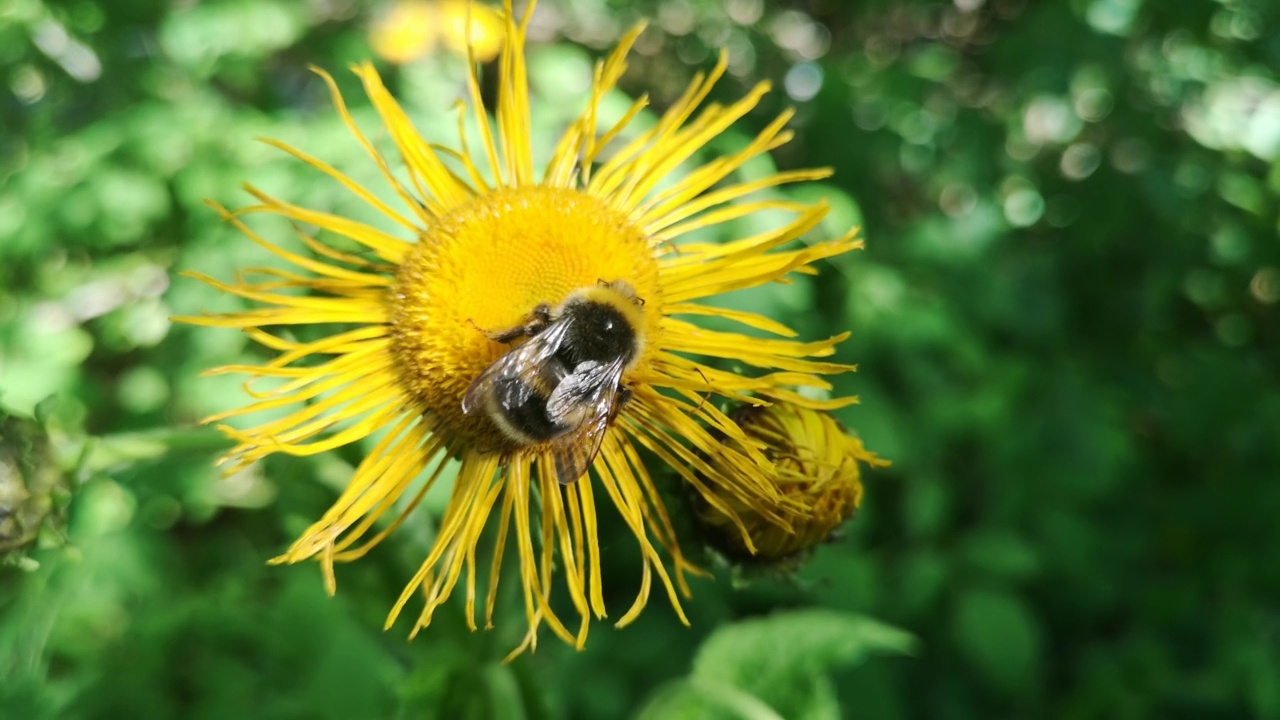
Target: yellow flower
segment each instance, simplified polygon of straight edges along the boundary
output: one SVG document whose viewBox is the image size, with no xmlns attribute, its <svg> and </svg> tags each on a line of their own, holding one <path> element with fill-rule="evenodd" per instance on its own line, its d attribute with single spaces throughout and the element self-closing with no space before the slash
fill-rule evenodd
<svg viewBox="0 0 1280 720">
<path fill-rule="evenodd" d="M 766 407 L 743 407 L 731 416 L 748 437 L 761 441 L 774 468 L 770 479 L 775 491 L 803 509 L 790 528 L 781 527 L 772 519 L 758 514 L 746 497 L 724 497 L 725 502 L 734 512 L 727 515 L 720 506 L 700 502 L 698 515 L 707 540 L 730 560 L 744 562 L 786 563 L 828 540 L 834 531 L 855 514 L 863 495 L 859 463 L 879 468 L 891 464 L 866 450 L 858 438 L 847 435 L 843 427 L 829 414 L 782 401 Z M 708 454 L 712 466 L 720 462 L 718 448 Z M 747 527 L 745 538 L 738 528 L 739 521 Z M 748 537 L 754 543 L 755 551 L 745 542 Z"/>
<path fill-rule="evenodd" d="M 464 0 L 399 0 L 370 26 L 369 36 L 371 48 L 377 56 L 392 63 L 403 64 L 429 54 L 440 42 L 454 52 L 466 54 L 469 42 L 471 52 L 478 61 L 487 62 L 495 57 L 501 48 L 504 22 L 500 14 L 489 6 Z"/>
<path fill-rule="evenodd" d="M 534 646 L 541 623 L 567 642 L 582 648 L 591 619 L 606 617 L 597 534 L 597 496 L 613 504 L 636 537 L 644 559 L 640 593 L 616 623 L 625 626 L 643 609 L 656 578 L 683 622 L 680 595 L 689 596 L 686 574 L 697 572 L 683 556 L 641 451 L 668 465 L 712 505 L 732 518 L 731 498 L 758 516 L 786 527 L 796 509 L 772 489 L 771 465 L 758 446 L 703 396 L 712 392 L 741 402 L 785 400 L 814 407 L 840 407 L 854 400 L 806 401 L 794 388 L 830 389 L 819 376 L 853 368 L 821 361 L 845 335 L 812 342 L 795 341 L 792 330 L 759 314 L 708 307 L 696 300 L 813 271 L 811 263 L 861 247 L 852 230 L 841 238 L 783 249 L 818 225 L 828 207 L 746 197 L 765 188 L 828 176 L 828 169 L 788 171 L 743 183 L 732 180 L 738 167 L 790 139 L 785 112 L 741 150 L 676 176 L 673 172 L 755 106 L 768 87 L 763 83 L 729 106 L 703 102 L 727 66 L 724 56 L 647 129 L 632 133 L 628 125 L 647 105 L 641 97 L 619 121 L 601 130 L 600 106 L 625 69 L 625 57 L 642 28 L 633 29 L 597 67 L 589 103 L 558 143 L 541 173 L 534 166 L 524 48 L 528 15 L 517 25 L 507 2 L 494 130 L 487 121 L 477 76 L 471 74 L 467 88 L 480 137 L 460 137 L 456 151 L 426 143 L 368 63 L 354 68 L 396 149 L 394 164 L 356 127 L 332 79 L 322 72 L 338 111 L 403 205 L 397 209 L 332 166 L 281 143 L 268 141 L 334 179 L 399 227 L 394 233 L 323 211 L 300 207 L 247 186 L 260 203 L 222 216 L 255 242 L 298 267 L 298 271 L 253 268 L 254 278 L 228 283 L 193 274 L 214 286 L 259 305 L 256 310 L 180 318 L 189 323 L 241 330 L 280 355 L 266 364 L 217 367 L 212 373 L 242 373 L 280 383 L 269 390 L 252 390 L 257 402 L 207 421 L 291 408 L 288 414 L 247 429 L 221 426 L 237 445 L 223 460 L 232 472 L 273 453 L 312 455 L 381 434 L 334 506 L 276 561 L 320 560 L 330 592 L 334 591 L 333 563 L 360 558 L 404 521 L 443 474 L 447 461 L 457 460 L 456 477 L 433 547 L 388 616 L 388 628 L 417 593 L 426 599 L 412 632 L 425 625 L 461 582 L 469 625 L 476 628 L 477 583 L 489 566 L 483 623 L 491 628 L 502 557 L 514 542 L 529 629 L 521 649 Z M 463 413 L 462 399 L 476 377 L 513 347 L 485 333 L 519 326 L 543 303 L 553 306 L 599 281 L 628 283 L 639 298 L 645 340 L 621 381 L 632 397 L 610 421 L 589 475 L 561 487 L 547 446 L 513 444 L 487 415 Z M 775 230 L 721 244 L 679 242 L 683 235 L 767 210 L 789 211 L 794 218 Z M 298 254 L 257 235 L 243 219 L 258 212 L 289 218 L 310 254 Z M 682 316 L 719 316 L 780 338 L 702 329 Z M 548 598 L 562 581 L 579 624 L 574 632 L 561 620 Z M 693 358 L 729 358 L 760 370 L 753 378 L 716 369 Z M 303 231 L 317 227 L 368 251 L 354 255 Z M 484 563 L 475 550 L 486 525 L 496 528 L 496 555 Z M 268 327 L 314 326 L 318 339 L 299 340 Z M 701 457 L 717 447 L 716 467 Z"/>
</svg>

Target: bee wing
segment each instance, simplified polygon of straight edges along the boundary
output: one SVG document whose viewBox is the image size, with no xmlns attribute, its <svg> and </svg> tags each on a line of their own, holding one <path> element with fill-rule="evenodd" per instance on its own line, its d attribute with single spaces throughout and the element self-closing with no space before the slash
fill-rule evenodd
<svg viewBox="0 0 1280 720">
<path fill-rule="evenodd" d="M 611 420 L 615 417 L 619 399 L 619 386 L 624 364 L 622 359 L 611 363 L 582 363 L 563 379 L 547 401 L 548 417 L 572 420 L 574 415 L 586 415 L 573 430 L 556 440 L 553 446 L 553 455 L 558 479 L 561 484 L 571 484 L 580 478 L 587 470 L 599 451 Z"/>
<path fill-rule="evenodd" d="M 548 362 L 560 348 L 568 328 L 568 323 L 557 320 L 519 346 L 510 350 L 492 363 L 471 383 L 462 400 L 462 410 L 466 415 L 484 411 L 486 391 L 492 389 L 502 407 L 507 408 L 516 407 L 526 402 L 532 390 L 527 380 L 556 365 Z"/>
</svg>

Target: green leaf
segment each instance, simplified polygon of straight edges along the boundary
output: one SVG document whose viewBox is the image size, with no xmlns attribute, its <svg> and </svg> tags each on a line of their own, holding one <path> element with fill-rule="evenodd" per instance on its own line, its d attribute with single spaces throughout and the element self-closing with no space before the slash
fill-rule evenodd
<svg viewBox="0 0 1280 720">
<path fill-rule="evenodd" d="M 954 623 L 957 644 L 972 664 L 975 671 L 997 689 L 1009 693 L 1021 693 L 1031 689 L 1031 683 L 1039 674 L 1042 639 L 1038 621 L 1021 598 L 1005 591 L 975 588 L 963 595 L 959 601 Z"/>
<path fill-rule="evenodd" d="M 743 690 L 722 683 L 688 679 L 674 682 L 659 690 L 637 716 L 637 720 L 781 720 L 783 716 L 761 700 Z"/>
<path fill-rule="evenodd" d="M 989 528 L 970 533 L 960 546 L 960 553 L 971 566 L 993 575 L 1015 579 L 1019 579 L 1033 576 L 1039 570 L 1039 559 L 1034 548 L 1015 533 L 1002 529 Z"/>
<path fill-rule="evenodd" d="M 510 665 L 502 663 L 491 663 L 482 672 L 482 677 L 490 698 L 493 720 L 525 720 L 527 716 L 524 699 L 517 679 Z"/>
<path fill-rule="evenodd" d="M 705 684 L 730 686 L 749 693 L 788 718 L 831 717 L 827 710 L 835 707 L 824 672 L 833 666 L 859 663 L 874 652 L 910 653 L 915 639 L 905 632 L 860 615 L 821 609 L 780 612 L 764 618 L 743 621 L 718 630 L 709 637 L 695 658 L 691 679 L 701 687 Z"/>
</svg>

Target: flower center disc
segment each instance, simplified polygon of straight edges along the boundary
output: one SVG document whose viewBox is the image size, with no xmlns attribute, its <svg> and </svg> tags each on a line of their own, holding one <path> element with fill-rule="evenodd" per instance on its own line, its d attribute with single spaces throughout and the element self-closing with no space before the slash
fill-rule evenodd
<svg viewBox="0 0 1280 720">
<path fill-rule="evenodd" d="M 556 307 L 571 291 L 603 281 L 628 280 L 645 303 L 646 337 L 654 338 L 661 315 L 657 262 L 647 239 L 623 214 L 581 191 L 563 188 L 528 186 L 493 190 L 459 206 L 427 228 L 399 268 L 390 301 L 391 345 L 403 383 L 443 430 L 485 449 L 504 448 L 510 444 L 486 417 L 463 415 L 460 402 L 476 376 L 512 347 L 489 340 L 484 331 L 504 331 L 523 324 L 540 302 Z M 645 365 L 643 349 L 637 367 Z"/>
</svg>

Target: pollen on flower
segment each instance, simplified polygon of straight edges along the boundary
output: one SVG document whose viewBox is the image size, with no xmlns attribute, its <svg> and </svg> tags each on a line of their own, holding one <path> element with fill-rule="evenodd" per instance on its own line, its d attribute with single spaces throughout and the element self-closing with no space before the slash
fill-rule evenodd
<svg viewBox="0 0 1280 720">
<path fill-rule="evenodd" d="M 484 333 L 517 327 L 540 302 L 554 306 L 576 289 L 619 279 L 627 280 L 646 303 L 646 337 L 658 334 L 661 306 L 657 261 L 649 241 L 623 214 L 579 190 L 541 186 L 498 189 L 461 205 L 432 225 L 407 254 L 396 275 L 390 314 L 391 350 L 404 383 L 423 408 L 439 419 L 439 428 L 482 446 L 497 447 L 503 439 L 485 418 L 462 415 L 461 400 L 472 380 L 509 347 L 490 340 Z"/>
</svg>

